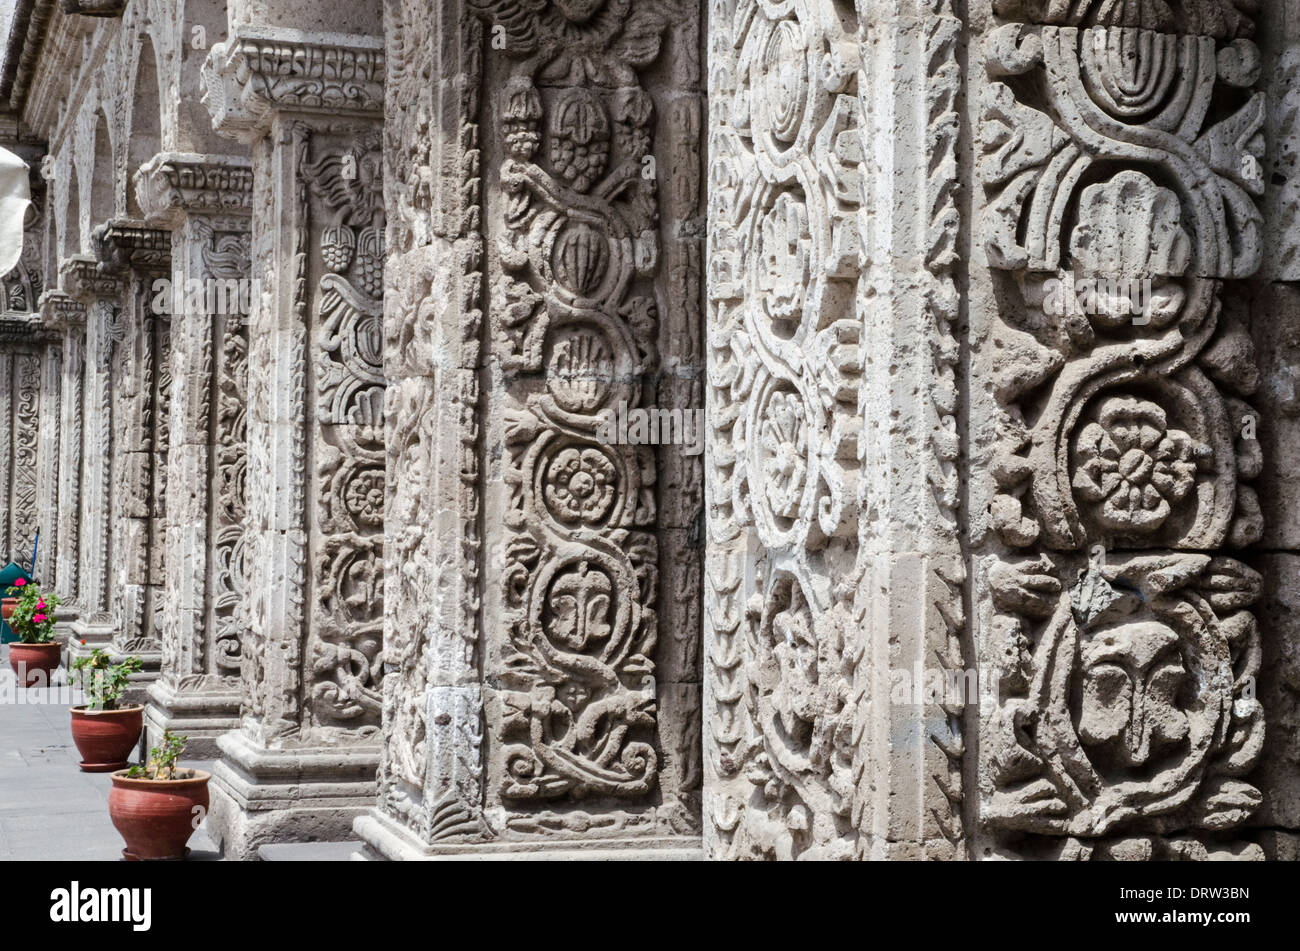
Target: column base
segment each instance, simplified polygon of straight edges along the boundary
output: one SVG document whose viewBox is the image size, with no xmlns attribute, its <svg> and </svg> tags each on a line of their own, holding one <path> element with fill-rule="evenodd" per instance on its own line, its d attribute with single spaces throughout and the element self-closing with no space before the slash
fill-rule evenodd
<svg viewBox="0 0 1300 951">
<path fill-rule="evenodd" d="M 321 747 L 289 750 L 266 750 L 244 733 L 232 732 L 216 741 L 222 758 L 215 764 L 210 789 L 210 808 L 206 828 L 227 859 L 254 859 L 259 846 L 279 842 L 334 841 L 350 838 L 353 821 L 373 805 L 377 795 L 375 776 L 379 759 L 379 747 L 347 749 Z"/>
<path fill-rule="evenodd" d="M 148 688 L 160 675 L 162 657 L 160 648 L 126 650 L 115 642 L 117 627 L 112 620 L 98 620 L 93 615 L 91 620 L 78 620 L 71 625 L 71 636 L 68 642 L 68 668 L 71 673 L 71 664 L 84 657 L 89 657 L 95 649 L 103 650 L 109 655 L 111 663 L 116 664 L 131 656 L 140 657 L 143 670 L 130 676 L 122 701 L 127 704 L 148 704 Z"/>
<path fill-rule="evenodd" d="M 354 834 L 362 839 L 362 848 L 351 857 L 360 861 L 477 861 L 698 861 L 704 858 L 701 839 L 697 837 L 675 837 L 602 839 L 565 839 L 434 845 L 423 844 L 405 827 L 374 807 L 353 823 Z"/>
<path fill-rule="evenodd" d="M 178 690 L 175 685 L 162 678 L 150 684 L 147 693 L 148 705 L 145 712 L 145 735 L 149 747 L 156 745 L 163 732 L 169 730 L 174 734 L 188 737 L 186 759 L 216 760 L 221 754 L 217 741 L 220 736 L 239 729 L 240 696 L 237 681 L 223 690 L 219 681 L 211 684 L 205 683 L 192 690 Z"/>
<path fill-rule="evenodd" d="M 115 633 L 115 627 L 110 619 L 101 616 L 97 617 L 93 615 L 89 617 L 78 617 L 69 624 L 68 652 L 69 666 L 77 660 L 90 656 L 95 649 L 110 651 L 111 642 Z"/>
<path fill-rule="evenodd" d="M 80 608 L 74 604 L 57 606 L 53 614 L 55 621 L 55 638 L 62 646 L 62 664 L 70 669 L 70 649 L 74 639 L 73 627 L 80 617 Z"/>
</svg>

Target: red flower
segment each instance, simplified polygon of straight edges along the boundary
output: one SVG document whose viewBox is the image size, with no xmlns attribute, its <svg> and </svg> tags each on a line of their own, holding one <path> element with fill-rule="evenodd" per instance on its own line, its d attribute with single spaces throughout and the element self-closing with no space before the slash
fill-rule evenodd
<svg viewBox="0 0 1300 951">
<path fill-rule="evenodd" d="M 18 587 L 25 586 L 26 580 L 22 578 L 15 579 L 14 585 Z"/>
<path fill-rule="evenodd" d="M 36 608 L 43 611 L 46 607 L 45 603 L 43 599 L 38 601 Z"/>
<path fill-rule="evenodd" d="M 84 646 L 86 643 L 85 639 L 81 639 L 80 642 L 80 644 Z"/>
<path fill-rule="evenodd" d="M 47 616 L 43 613 L 38 613 L 33 615 L 33 621 L 36 623 L 42 623 L 47 620 Z"/>
</svg>

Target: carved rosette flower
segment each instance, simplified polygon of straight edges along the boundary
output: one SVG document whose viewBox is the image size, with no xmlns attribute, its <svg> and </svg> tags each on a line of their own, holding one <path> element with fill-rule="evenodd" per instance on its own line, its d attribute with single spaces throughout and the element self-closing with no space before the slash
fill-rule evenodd
<svg viewBox="0 0 1300 951">
<path fill-rule="evenodd" d="M 371 528 L 382 527 L 384 508 L 384 474 L 382 469 L 369 468 L 358 471 L 344 488 L 343 501 L 350 515 L 361 525 Z"/>
<path fill-rule="evenodd" d="M 1108 397 L 1100 407 L 1097 420 L 1084 427 L 1075 444 L 1073 485 L 1080 498 L 1095 505 L 1099 523 L 1114 531 L 1140 534 L 1156 530 L 1170 518 L 1172 507 L 1183 501 L 1194 487 L 1199 459 L 1209 454 L 1210 449 L 1183 432 L 1169 427 L 1165 411 L 1155 403 L 1131 397 Z"/>
<path fill-rule="evenodd" d="M 550 466 L 544 492 L 548 508 L 560 522 L 591 524 L 599 523 L 609 512 L 616 495 L 617 473 L 613 464 L 599 449 L 571 447 L 560 452 Z"/>
</svg>

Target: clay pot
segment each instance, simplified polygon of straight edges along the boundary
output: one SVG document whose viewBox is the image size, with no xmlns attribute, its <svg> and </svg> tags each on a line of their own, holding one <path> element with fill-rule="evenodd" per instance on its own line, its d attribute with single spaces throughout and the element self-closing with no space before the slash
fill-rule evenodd
<svg viewBox="0 0 1300 951">
<path fill-rule="evenodd" d="M 0 600 L 0 618 L 7 621 L 11 618 L 19 602 L 19 598 L 15 597 L 5 597 Z"/>
<path fill-rule="evenodd" d="M 207 811 L 209 800 L 208 784 L 210 773 L 200 770 L 187 770 L 188 778 L 172 780 L 131 779 L 123 770 L 111 774 L 112 786 L 109 797 L 110 818 L 127 845 L 122 854 L 129 860 L 177 860 L 186 857 L 188 841 Z"/>
<path fill-rule="evenodd" d="M 9 664 L 18 677 L 19 685 L 25 688 L 36 686 L 50 686 L 52 673 L 59 667 L 61 655 L 61 646 L 58 642 L 32 643 L 14 642 L 9 645 Z"/>
<path fill-rule="evenodd" d="M 139 739 L 143 723 L 143 706 L 135 706 L 112 710 L 90 710 L 83 706 L 71 707 L 71 731 L 74 742 L 82 756 L 81 770 L 87 772 L 109 772 L 126 768 Z"/>
</svg>

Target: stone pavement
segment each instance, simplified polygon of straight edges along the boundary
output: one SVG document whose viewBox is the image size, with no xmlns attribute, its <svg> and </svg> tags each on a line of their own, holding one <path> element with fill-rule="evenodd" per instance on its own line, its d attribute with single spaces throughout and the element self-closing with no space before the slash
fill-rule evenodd
<svg viewBox="0 0 1300 951">
<path fill-rule="evenodd" d="M 82 773 L 77 766 L 80 758 L 70 736 L 67 697 L 58 696 L 58 688 L 15 690 L 6 646 L 0 647 L 0 758 L 0 860 L 120 860 L 123 843 L 108 815 L 108 795 L 112 782 L 107 774 Z M 201 827 L 190 841 L 192 859 L 215 859 L 219 855 Z M 211 764 L 186 761 L 186 765 L 209 768 Z M 63 679 L 62 669 L 55 678 Z"/>
</svg>

